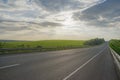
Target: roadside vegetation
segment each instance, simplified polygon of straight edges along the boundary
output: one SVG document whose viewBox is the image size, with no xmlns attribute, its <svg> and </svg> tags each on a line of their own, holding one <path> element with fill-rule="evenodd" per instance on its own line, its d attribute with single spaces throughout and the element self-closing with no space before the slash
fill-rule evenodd
<svg viewBox="0 0 120 80">
<path fill-rule="evenodd" d="M 109 44 L 112 49 L 115 50 L 120 56 L 120 40 L 118 40 L 112 39 L 114 40 L 110 40 Z"/>
<path fill-rule="evenodd" d="M 91 45 L 89 46 L 99 45 L 105 42 L 106 41 L 102 38 L 94 38 L 96 39 L 92 39 L 85 42 L 85 45 Z"/>
<path fill-rule="evenodd" d="M 104 42 L 103 39 L 101 39 L 95 38 L 97 39 L 87 40 L 88 41 L 82 40 L 49 40 L 33 41 L 21 41 L 5 42 L 0 42 L 0 54 L 8 54 L 17 53 L 21 53 L 36 52 L 48 51 L 59 50 L 71 49 L 78 48 L 88 47 L 91 46 L 98 45 Z"/>
</svg>

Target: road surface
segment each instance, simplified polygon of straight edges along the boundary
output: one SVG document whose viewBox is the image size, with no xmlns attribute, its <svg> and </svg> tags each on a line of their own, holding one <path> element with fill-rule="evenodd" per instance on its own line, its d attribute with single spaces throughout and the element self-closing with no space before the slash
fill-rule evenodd
<svg viewBox="0 0 120 80">
<path fill-rule="evenodd" d="M 76 49 L 66 50 L 57 51 L 45 52 L 25 54 L 10 55 L 4 56 L 0 56 L 0 80 L 118 80 L 118 78 L 114 67 L 113 60 L 112 55 L 111 57 L 110 51 L 108 47 L 107 43 L 106 43 L 102 45 L 89 48 Z"/>
</svg>

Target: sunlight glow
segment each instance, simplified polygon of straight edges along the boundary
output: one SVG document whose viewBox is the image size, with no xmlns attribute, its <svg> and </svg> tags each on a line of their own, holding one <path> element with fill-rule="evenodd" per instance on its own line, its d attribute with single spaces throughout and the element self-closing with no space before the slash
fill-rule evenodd
<svg viewBox="0 0 120 80">
<path fill-rule="evenodd" d="M 68 14 L 64 14 L 65 16 L 64 15 L 65 18 L 63 23 L 62 24 L 66 26 L 70 26 L 75 25 L 75 22 L 72 17 L 72 14 L 66 13 Z"/>
</svg>

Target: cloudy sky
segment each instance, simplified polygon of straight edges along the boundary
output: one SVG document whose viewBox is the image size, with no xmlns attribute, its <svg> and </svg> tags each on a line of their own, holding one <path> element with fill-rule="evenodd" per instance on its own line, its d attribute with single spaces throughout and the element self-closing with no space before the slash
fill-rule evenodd
<svg viewBox="0 0 120 80">
<path fill-rule="evenodd" d="M 55 39 L 88 39 L 97 37 L 104 38 L 107 40 L 114 38 L 120 39 L 120 0 L 0 0 L 0 39 L 4 39 L 27 40 L 36 40 Z"/>
</svg>

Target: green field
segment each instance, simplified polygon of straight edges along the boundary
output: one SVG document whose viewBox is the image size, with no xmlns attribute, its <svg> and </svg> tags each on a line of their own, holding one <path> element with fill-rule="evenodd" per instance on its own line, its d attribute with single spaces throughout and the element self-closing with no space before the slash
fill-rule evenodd
<svg viewBox="0 0 120 80">
<path fill-rule="evenodd" d="M 79 40 L 44 40 L 42 41 L 29 41 L 15 42 L 8 42 L 2 43 L 4 44 L 0 47 L 5 48 L 36 48 L 40 47 L 45 48 L 51 48 L 64 47 L 82 47 L 83 46 L 85 41 Z"/>
<path fill-rule="evenodd" d="M 111 40 L 109 43 L 111 48 L 114 50 L 120 55 L 120 40 Z"/>
<path fill-rule="evenodd" d="M 4 54 L 15 53 L 19 53 L 26 52 L 24 53 L 28 52 L 43 51 L 59 50 L 69 49 L 76 48 L 86 47 L 88 45 L 84 45 L 85 41 L 81 40 L 43 40 L 41 41 L 23 41 L 19 42 L 21 41 L 17 42 L 19 41 L 13 42 L 0 42 L 0 48 L 3 50 L 0 50 L 0 54 Z"/>
<path fill-rule="evenodd" d="M 48 51 L 59 50 L 72 49 L 76 48 L 80 48 L 92 46 L 98 45 L 104 43 L 104 40 L 103 39 L 95 38 L 96 39 L 88 40 L 49 40 L 33 41 L 16 41 L 4 42 L 0 42 L 0 54 L 9 54 L 18 53 L 22 53 L 37 52 Z"/>
</svg>

